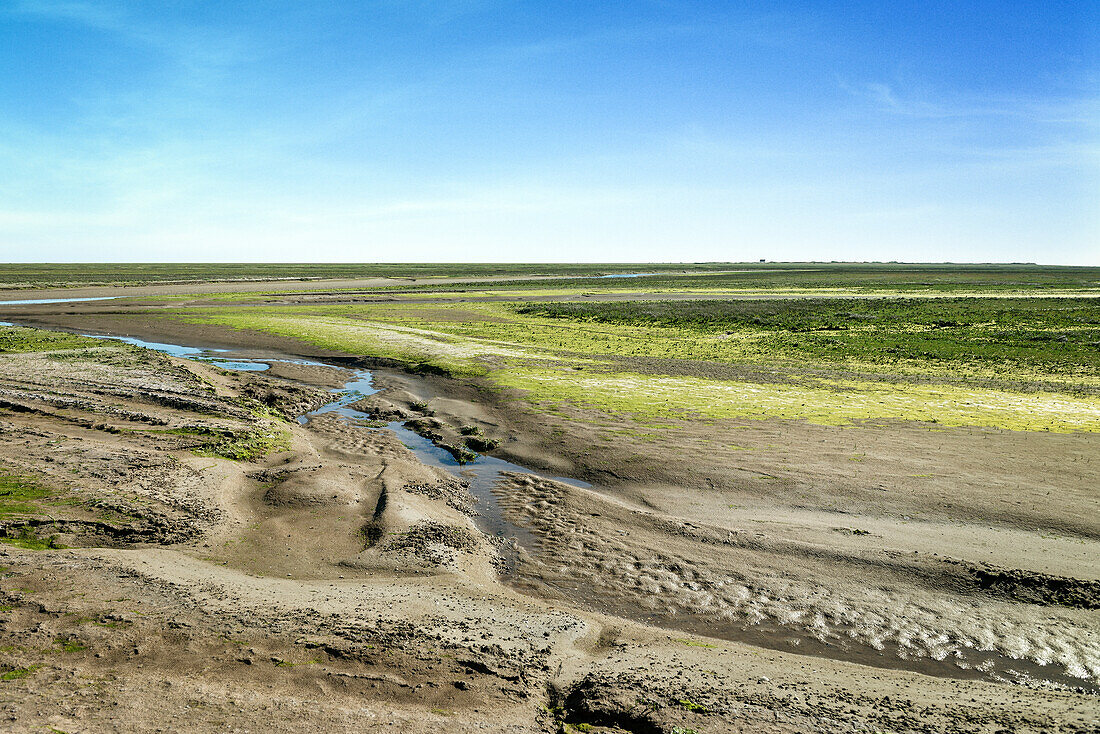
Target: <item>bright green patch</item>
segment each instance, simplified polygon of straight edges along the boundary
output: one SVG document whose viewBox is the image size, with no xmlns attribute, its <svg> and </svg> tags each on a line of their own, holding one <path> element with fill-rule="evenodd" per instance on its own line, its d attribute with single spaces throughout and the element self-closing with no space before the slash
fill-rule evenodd
<svg viewBox="0 0 1100 734">
<path fill-rule="evenodd" d="M 0 517 L 16 515 L 31 515 L 38 514 L 41 510 L 39 501 L 49 496 L 51 492 L 37 480 L 27 475 L 12 473 L 0 466 Z"/>
<path fill-rule="evenodd" d="M 946 426 L 989 426 L 1024 431 L 1100 431 L 1100 397 L 1075 398 L 1054 392 L 1014 393 L 1008 391 L 933 384 L 899 384 L 856 380 L 834 381 L 827 387 L 707 380 L 699 378 L 654 376 L 627 372 L 588 376 L 556 370 L 512 367 L 493 374 L 498 384 L 526 391 L 527 398 L 540 404 L 562 403 L 633 414 L 644 418 L 657 416 L 754 419 L 778 418 L 801 419 L 823 425 L 843 425 L 878 419 L 933 422 Z"/>
<path fill-rule="evenodd" d="M 1093 298 L 961 298 L 951 295 L 957 272 L 919 267 L 920 278 L 941 297 L 934 299 L 863 298 L 537 303 L 441 302 L 184 309 L 176 316 L 194 322 L 270 332 L 337 351 L 383 358 L 460 377 L 481 376 L 497 387 L 515 388 L 549 414 L 564 415 L 569 405 L 628 413 L 638 418 L 786 418 L 828 425 L 882 426 L 882 421 L 923 421 L 948 426 L 991 426 L 1021 431 L 1100 431 L 1100 313 Z M 1002 287 L 1030 287 L 1015 279 L 1022 270 L 976 268 L 971 275 Z M 912 286 L 919 278 L 905 269 L 871 269 L 873 279 L 890 272 Z M 858 271 L 823 268 L 841 281 Z M 726 275 L 680 278 L 696 283 Z"/>
<path fill-rule="evenodd" d="M 689 699 L 682 699 L 677 702 L 680 707 L 691 712 L 704 714 L 708 712 L 708 708 Z"/>
<path fill-rule="evenodd" d="M 73 638 L 58 638 L 54 640 L 54 642 L 62 652 L 71 653 L 81 652 L 87 649 L 87 646 Z"/>
<path fill-rule="evenodd" d="M 192 450 L 199 456 L 215 456 L 240 461 L 254 461 L 272 453 L 288 450 L 290 446 L 290 431 L 275 425 L 268 425 L 245 431 L 221 431 L 210 429 L 174 429 L 171 433 L 200 437 L 205 439 L 204 445 Z"/>
<path fill-rule="evenodd" d="M 42 666 L 38 665 L 33 665 L 28 667 L 14 668 L 9 668 L 0 672 L 0 680 L 5 681 L 19 680 L 27 677 L 32 674 Z"/>
<path fill-rule="evenodd" d="M 967 366 L 979 371 L 990 368 L 1009 376 L 1018 367 L 1069 377 L 1095 376 L 1100 368 L 1100 309 L 1096 298 L 947 298 L 936 300 L 880 299 L 844 299 L 645 301 L 528 304 L 517 307 L 518 313 L 571 323 L 628 326 L 634 329 L 673 328 L 692 342 L 714 336 L 737 343 L 746 358 L 759 351 L 789 359 L 889 365 L 912 360 L 927 366 Z M 720 359 L 730 351 L 711 343 L 711 358 Z"/>
<path fill-rule="evenodd" d="M 63 549 L 66 547 L 58 542 L 58 537 L 55 533 L 44 538 L 40 537 L 29 527 L 24 526 L 19 529 L 19 536 L 6 536 L 0 537 L 0 543 L 6 544 L 29 550 L 42 550 Z"/>
</svg>

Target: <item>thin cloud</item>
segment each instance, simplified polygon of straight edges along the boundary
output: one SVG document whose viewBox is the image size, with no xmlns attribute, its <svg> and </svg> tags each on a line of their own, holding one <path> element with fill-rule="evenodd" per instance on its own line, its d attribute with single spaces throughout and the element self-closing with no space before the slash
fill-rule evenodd
<svg viewBox="0 0 1100 734">
<path fill-rule="evenodd" d="M 941 119 L 983 117 L 997 117 L 1022 118 L 1041 123 L 1096 124 L 1100 100 L 1092 97 L 1084 97 L 1077 99 L 1029 99 L 994 97 L 982 100 L 955 102 L 926 100 L 900 93 L 892 85 L 880 82 L 851 82 L 838 78 L 839 87 L 853 97 L 871 105 L 880 111 L 904 117 L 931 119 Z"/>
</svg>

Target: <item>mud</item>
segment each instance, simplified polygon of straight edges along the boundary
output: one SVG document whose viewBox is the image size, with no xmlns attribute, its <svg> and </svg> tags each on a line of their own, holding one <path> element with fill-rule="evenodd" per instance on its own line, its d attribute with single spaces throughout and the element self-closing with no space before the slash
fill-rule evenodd
<svg viewBox="0 0 1100 734">
<path fill-rule="evenodd" d="M 1073 474 L 1080 483 L 1048 501 L 1041 464 L 1002 468 L 984 493 L 953 476 L 941 482 L 950 499 L 928 481 L 908 494 L 892 491 L 923 462 L 964 474 L 1023 445 L 1003 433 L 922 435 L 898 426 L 860 435 L 865 462 L 848 462 L 851 432 L 787 425 L 676 427 L 658 444 L 604 443 L 582 413 L 561 419 L 539 416 L 470 384 L 395 372 L 374 375 L 378 392 L 352 407 L 392 422 L 429 417 L 443 444 L 476 436 L 501 442 L 487 452 L 549 473 L 601 481 L 592 489 L 525 472 L 502 473 L 491 494 L 503 520 L 528 534 L 504 544 L 480 523 L 487 499 L 475 497 L 459 466 L 427 464 L 393 432 L 332 412 L 296 419 L 333 401 L 331 390 L 354 376 L 337 365 L 275 364 L 267 372 L 229 372 L 207 364 L 109 346 L 76 354 L 1 355 L 0 464 L 10 472 L 36 476 L 53 489 L 47 513 L 3 517 L 11 532 L 55 533 L 67 548 L 35 550 L 0 543 L 1 636 L 0 728 L 115 731 L 200 730 L 559 731 L 584 724 L 596 731 L 1089 731 L 1097 725 L 1095 698 L 1087 689 L 1097 673 L 1095 517 L 1082 510 L 1090 468 Z M 288 438 L 260 456 L 235 460 L 209 453 L 199 428 L 240 437 L 275 428 Z M 978 524 L 978 508 L 1028 470 L 1031 487 L 1014 494 L 1028 505 L 992 508 Z M 725 433 L 762 449 L 731 460 L 701 438 Z M 1028 451 L 1089 452 L 1089 438 L 1043 436 Z M 913 442 L 930 450 L 913 464 L 883 472 Z M 546 437 L 563 421 L 576 421 L 577 435 L 556 442 Z M 324 357 L 283 342 L 272 357 Z M 764 457 L 763 443 L 780 441 L 789 455 Z M 656 471 L 629 457 L 644 447 Z"/>
</svg>

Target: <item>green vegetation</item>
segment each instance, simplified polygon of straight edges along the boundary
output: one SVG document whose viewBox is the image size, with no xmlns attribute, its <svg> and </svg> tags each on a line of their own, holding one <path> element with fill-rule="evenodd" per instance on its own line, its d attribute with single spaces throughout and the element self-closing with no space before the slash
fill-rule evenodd
<svg viewBox="0 0 1100 734">
<path fill-rule="evenodd" d="M 551 413 L 563 404 L 623 412 L 645 417 L 802 419 L 831 425 L 887 420 L 920 420 L 947 426 L 981 425 L 1019 430 L 1100 431 L 1100 314 L 1092 298 L 945 298 L 935 299 L 788 299 L 585 302 L 371 303 L 331 305 L 192 308 L 179 313 L 188 321 L 278 333 L 329 349 L 391 359 L 421 370 L 427 367 L 459 377 L 484 377 L 495 386 L 515 389 Z"/>
<path fill-rule="evenodd" d="M 87 649 L 87 646 L 80 642 L 80 641 L 70 637 L 71 638 L 58 638 L 54 640 L 54 642 L 62 652 L 71 653 L 81 652 Z"/>
<path fill-rule="evenodd" d="M 74 349 L 97 346 L 103 346 L 103 341 L 62 332 L 50 331 L 14 326 L 0 326 L 0 353 L 16 353 Z"/>
<path fill-rule="evenodd" d="M 33 665 L 28 667 L 12 668 L 3 669 L 0 673 L 0 681 L 11 681 L 25 678 L 32 674 L 42 666 L 39 665 Z"/>
<path fill-rule="evenodd" d="M 530 298 L 636 294 L 649 299 L 675 293 L 732 297 L 844 298 L 877 296 L 935 298 L 955 296 L 1100 296 L 1100 268 L 1021 265 L 869 264 L 831 263 L 719 263 L 697 265 L 561 266 L 562 271 L 546 266 L 504 266 L 511 269 L 465 273 L 459 282 L 441 282 L 440 277 L 459 273 L 456 266 L 441 266 L 437 276 L 398 284 L 338 289 L 311 287 L 249 290 L 200 296 L 204 302 L 262 303 L 283 301 L 291 293 L 396 300 L 456 299 L 479 300 L 525 300 Z M 614 274 L 620 269 L 645 274 L 634 278 Z M 171 298 L 194 300 L 192 295 Z"/>
<path fill-rule="evenodd" d="M 79 264 L 0 264 L 0 284 L 10 287 L 17 286 L 33 287 L 120 284 L 131 285 L 153 283 L 190 283 L 208 281 L 310 280 L 324 278 L 396 278 L 407 279 L 453 277 L 472 277 L 476 278 L 536 275 L 582 275 L 683 270 L 722 270 L 730 267 L 728 263 L 680 264 L 526 264 L 472 263 L 414 264 L 224 263 L 83 263 Z"/>
<path fill-rule="evenodd" d="M 1100 290 L 1100 267 L 1058 267 L 1031 265 L 976 265 L 865 263 L 723 263 L 707 267 L 691 266 L 691 272 L 671 272 L 667 266 L 635 266 L 634 272 L 653 273 L 633 278 L 586 278 L 527 280 L 500 280 L 482 283 L 424 284 L 412 286 L 391 286 L 388 291 L 416 293 L 429 291 L 473 293 L 492 290 L 543 290 L 549 288 L 565 288 L 577 290 L 624 290 L 648 293 L 676 290 L 725 290 L 754 291 L 758 295 L 779 291 L 850 291 L 864 294 L 877 293 L 919 292 L 937 294 L 973 291 L 977 293 L 1013 291 L 1049 293 L 1053 290 Z M 689 270 L 684 265 L 673 270 Z"/>
<path fill-rule="evenodd" d="M 116 277 L 125 283 L 247 278 L 394 277 L 437 279 L 349 291 L 358 303 L 264 304 L 262 292 L 210 295 L 168 316 L 196 324 L 266 332 L 325 349 L 400 363 L 412 369 L 476 379 L 559 415 L 576 408 L 627 413 L 643 419 L 798 419 L 830 425 L 870 425 L 886 420 L 925 421 L 943 426 L 991 426 L 1017 430 L 1100 431 L 1100 268 L 1026 265 L 972 265 L 709 263 L 698 265 L 163 265 L 111 266 L 112 272 L 63 266 L 12 266 L 0 272 L 32 282 Z M 245 432 L 222 432 L 201 436 L 200 452 L 246 461 L 285 446 L 286 432 L 267 427 Z M 471 430 L 453 450 L 459 453 L 491 450 L 494 442 Z M 166 311 L 132 310 L 135 317 L 166 317 Z M 646 273 L 633 278 L 599 278 L 612 273 Z M 474 282 L 440 283 L 447 276 L 471 278 Z M 588 296 L 614 292 L 613 300 Z"/>
<path fill-rule="evenodd" d="M 48 508 L 69 503 L 73 500 L 57 500 L 52 491 L 35 478 L 27 475 L 13 472 L 0 465 L 0 519 L 34 517 L 46 514 Z M 29 550 L 42 550 L 62 548 L 55 533 L 43 538 L 29 525 L 21 525 L 17 521 L 7 526 L 3 535 L 0 535 L 0 542 Z"/>
<path fill-rule="evenodd" d="M 33 529 L 28 526 L 23 526 L 18 528 L 19 534 L 16 536 L 6 536 L 0 537 L 0 542 L 29 550 L 39 550 L 62 549 L 66 546 L 61 545 L 58 540 L 58 535 L 52 534 L 45 538 L 41 538 Z"/>
<path fill-rule="evenodd" d="M 13 473 L 0 465 L 0 517 L 7 517 L 15 515 L 35 515 L 40 513 L 42 509 L 38 501 L 50 496 L 50 491 L 37 480 L 27 475 Z"/>
<path fill-rule="evenodd" d="M 1031 298 L 1001 299 L 947 298 L 933 301 L 909 299 L 839 300 L 731 300 L 527 304 L 517 308 L 518 313 L 580 322 L 625 325 L 637 328 L 663 327 L 700 335 L 750 338 L 758 354 L 795 359 L 889 363 L 911 360 L 960 364 L 1007 364 L 1047 370 L 1059 374 L 1100 374 L 1100 311 L 1094 298 L 1041 299 Z"/>
<path fill-rule="evenodd" d="M 197 438 L 202 441 L 201 445 L 193 449 L 194 453 L 201 456 L 218 457 L 239 461 L 253 461 L 274 452 L 289 450 L 291 433 L 286 429 L 273 424 L 242 431 L 199 427 L 169 429 L 163 433 Z"/>
<path fill-rule="evenodd" d="M 691 712 L 704 714 L 708 712 L 708 708 L 689 699 L 682 699 L 677 702 L 680 707 Z"/>
</svg>

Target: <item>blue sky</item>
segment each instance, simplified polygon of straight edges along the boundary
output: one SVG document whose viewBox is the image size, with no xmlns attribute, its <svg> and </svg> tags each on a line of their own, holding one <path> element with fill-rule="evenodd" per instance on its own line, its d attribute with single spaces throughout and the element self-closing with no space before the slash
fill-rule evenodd
<svg viewBox="0 0 1100 734">
<path fill-rule="evenodd" d="M 787 260 L 1029 261 L 1100 265 L 1100 2 L 737 3 L 660 0 L 615 3 L 393 0 L 220 2 L 133 0 L 0 0 L 0 259 L 8 261 L 644 261 Z"/>
</svg>

